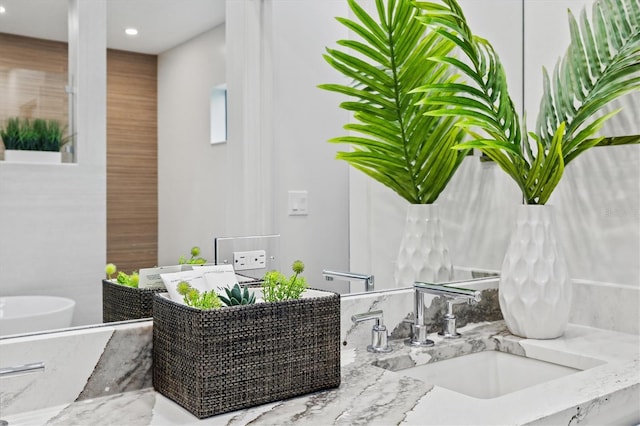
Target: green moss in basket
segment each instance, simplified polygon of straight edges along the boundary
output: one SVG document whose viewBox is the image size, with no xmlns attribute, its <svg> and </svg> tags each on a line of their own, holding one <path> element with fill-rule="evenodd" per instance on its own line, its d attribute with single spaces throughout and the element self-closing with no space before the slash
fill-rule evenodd
<svg viewBox="0 0 640 426">
<path fill-rule="evenodd" d="M 191 256 L 188 260 L 185 256 L 181 255 L 179 258 L 178 263 L 181 264 L 204 264 L 207 262 L 205 258 L 199 257 L 200 252 L 200 248 L 196 246 L 193 246 L 190 252 Z"/>
<path fill-rule="evenodd" d="M 198 289 L 193 288 L 190 284 L 184 281 L 178 282 L 177 289 L 178 293 L 184 297 L 184 302 L 189 306 L 205 310 L 215 309 L 222 307 L 222 303 L 217 294 L 213 291 L 206 291 L 201 293 Z"/>
<path fill-rule="evenodd" d="M 119 284 L 130 287 L 137 288 L 139 281 L 139 274 L 135 271 L 130 274 L 125 274 L 127 273 L 120 271 L 119 273 L 115 264 L 110 263 L 105 266 L 105 272 L 109 280 L 113 280 L 113 276 L 117 271 L 117 275 L 116 282 Z"/>
<path fill-rule="evenodd" d="M 300 276 L 304 269 L 304 263 L 297 259 L 292 266 L 294 274 L 288 278 L 279 271 L 271 271 L 266 273 L 263 279 L 262 287 L 265 301 L 270 302 L 295 299 L 299 299 L 306 288 L 308 288 L 305 278 Z"/>
<path fill-rule="evenodd" d="M 224 289 L 227 295 L 227 297 L 219 295 L 220 300 L 227 306 L 242 305 L 247 305 L 255 303 L 255 293 L 250 293 L 246 285 L 243 290 L 237 282 L 232 289 L 226 288 Z"/>
</svg>

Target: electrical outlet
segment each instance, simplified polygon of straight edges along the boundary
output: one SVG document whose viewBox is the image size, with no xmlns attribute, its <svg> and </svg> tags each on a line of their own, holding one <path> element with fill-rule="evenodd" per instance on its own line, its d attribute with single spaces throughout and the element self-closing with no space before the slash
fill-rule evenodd
<svg viewBox="0 0 640 426">
<path fill-rule="evenodd" d="M 244 270 L 257 269 L 261 269 L 266 267 L 266 250 L 256 250 L 254 251 L 250 251 L 234 252 L 234 270 L 239 271 Z"/>
</svg>

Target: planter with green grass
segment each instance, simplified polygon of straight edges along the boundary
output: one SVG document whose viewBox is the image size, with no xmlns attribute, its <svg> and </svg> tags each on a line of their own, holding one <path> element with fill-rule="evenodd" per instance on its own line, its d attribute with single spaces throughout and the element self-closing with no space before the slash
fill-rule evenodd
<svg viewBox="0 0 640 426">
<path fill-rule="evenodd" d="M 69 140 L 64 134 L 64 129 L 60 122 L 55 120 L 17 118 L 9 118 L 0 130 L 0 136 L 5 147 L 4 156 L 5 161 L 18 162 L 61 163 L 61 147 Z"/>
</svg>

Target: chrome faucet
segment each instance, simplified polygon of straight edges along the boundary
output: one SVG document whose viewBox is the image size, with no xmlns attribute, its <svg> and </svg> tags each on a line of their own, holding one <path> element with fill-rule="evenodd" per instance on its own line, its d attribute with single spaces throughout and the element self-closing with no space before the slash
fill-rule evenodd
<svg viewBox="0 0 640 426">
<path fill-rule="evenodd" d="M 380 310 L 376 311 L 353 315 L 351 319 L 355 323 L 357 323 L 368 320 L 374 320 L 375 323 L 372 329 L 372 344 L 367 346 L 367 351 L 377 353 L 387 353 L 392 351 L 392 349 L 388 344 L 387 328 L 383 323 L 383 311 Z"/>
<path fill-rule="evenodd" d="M 350 281 L 351 280 L 360 280 L 364 281 L 365 287 L 365 291 L 369 292 L 374 290 L 374 275 L 368 274 L 364 274 L 348 272 L 340 272 L 327 270 L 323 270 L 322 274 L 325 278 L 325 280 L 330 281 L 334 279 L 338 279 Z"/>
<path fill-rule="evenodd" d="M 426 293 L 444 297 L 447 303 L 447 312 L 444 317 L 443 322 L 443 330 L 438 333 L 446 338 L 458 338 L 462 335 L 456 331 L 456 318 L 453 312 L 453 304 L 466 302 L 471 304 L 481 301 L 481 292 L 478 290 L 474 290 L 457 287 L 447 286 L 440 284 L 433 284 L 417 282 L 414 285 L 414 322 L 412 325 L 412 337 L 404 342 L 408 345 L 422 347 L 433 346 L 435 343 L 427 338 L 427 327 L 424 323 L 424 304 L 423 295 Z M 491 279 L 472 280 L 473 283 L 484 281 L 495 281 L 492 277 Z"/>
</svg>

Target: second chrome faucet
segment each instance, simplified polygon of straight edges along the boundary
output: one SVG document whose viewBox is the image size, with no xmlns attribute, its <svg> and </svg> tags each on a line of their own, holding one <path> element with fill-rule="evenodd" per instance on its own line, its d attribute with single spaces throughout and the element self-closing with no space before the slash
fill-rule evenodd
<svg viewBox="0 0 640 426">
<path fill-rule="evenodd" d="M 447 313 L 444 315 L 442 331 L 438 333 L 446 338 L 457 338 L 461 336 L 456 329 L 456 318 L 453 312 L 453 304 L 462 303 L 475 303 L 481 301 L 481 292 L 477 290 L 455 287 L 447 285 L 416 282 L 414 285 L 414 321 L 412 325 L 412 337 L 405 341 L 407 345 L 418 347 L 424 347 L 433 346 L 434 342 L 428 338 L 427 326 L 425 324 L 425 309 L 423 296 L 425 293 L 434 295 L 444 297 L 447 303 Z M 471 282 L 476 283 L 483 280 L 474 280 Z"/>
<path fill-rule="evenodd" d="M 364 282 L 364 290 L 367 292 L 374 291 L 374 275 L 349 272 L 343 272 L 327 270 L 323 270 L 322 274 L 325 278 L 325 280 L 329 280 L 338 279 L 347 281 L 354 280 L 360 280 Z"/>
</svg>

